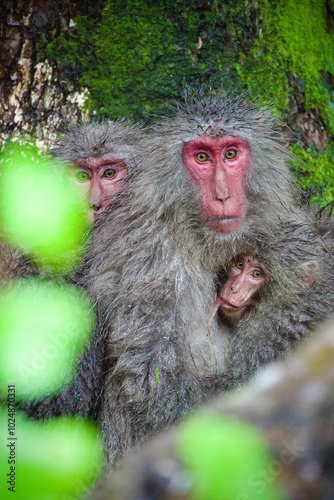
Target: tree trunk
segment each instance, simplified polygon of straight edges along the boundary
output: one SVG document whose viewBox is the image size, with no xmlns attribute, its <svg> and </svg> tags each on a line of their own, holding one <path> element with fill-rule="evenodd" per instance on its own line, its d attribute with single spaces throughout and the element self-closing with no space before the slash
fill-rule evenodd
<svg viewBox="0 0 334 500">
<path fill-rule="evenodd" d="M 15 139 L 23 134 L 28 137 L 33 136 L 38 148 L 47 149 L 53 145 L 58 133 L 65 130 L 69 124 L 87 120 L 88 116 L 83 109 L 88 90 L 79 88 L 77 80 L 62 77 L 56 63 L 51 64 L 46 57 L 46 46 L 62 33 L 66 32 L 73 23 L 73 18 L 80 12 L 88 11 L 96 5 L 95 1 L 74 2 L 70 0 L 4 0 L 0 9 L 0 147 L 11 136 Z"/>
</svg>

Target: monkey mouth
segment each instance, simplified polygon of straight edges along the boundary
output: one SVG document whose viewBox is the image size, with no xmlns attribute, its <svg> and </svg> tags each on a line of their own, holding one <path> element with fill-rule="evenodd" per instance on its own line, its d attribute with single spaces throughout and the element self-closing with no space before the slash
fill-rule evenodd
<svg viewBox="0 0 334 500">
<path fill-rule="evenodd" d="M 208 218 L 206 223 L 207 227 L 212 230 L 219 233 L 228 234 L 233 232 L 240 227 L 243 221 L 243 215 L 239 215 L 237 216 L 225 216 L 221 218 Z"/>
<path fill-rule="evenodd" d="M 234 305 L 228 302 L 221 298 L 220 297 L 221 302 L 220 307 L 229 311 L 230 312 L 236 312 L 240 310 L 240 307 Z"/>
<path fill-rule="evenodd" d="M 209 221 L 211 223 L 219 223 L 226 224 L 237 221 L 238 220 L 242 217 L 240 216 L 228 217 L 227 215 L 227 217 L 217 218 L 210 218 Z"/>
</svg>

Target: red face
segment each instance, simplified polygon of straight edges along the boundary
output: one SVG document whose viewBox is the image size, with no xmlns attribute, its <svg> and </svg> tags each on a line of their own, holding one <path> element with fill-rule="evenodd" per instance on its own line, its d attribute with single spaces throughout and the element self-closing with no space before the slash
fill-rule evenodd
<svg viewBox="0 0 334 500">
<path fill-rule="evenodd" d="M 208 227 L 216 232 L 231 233 L 241 225 L 246 215 L 246 199 L 244 191 L 244 182 L 249 172 L 250 166 L 250 149 L 248 143 L 243 139 L 231 136 L 217 137 L 208 137 L 204 136 L 190 142 L 184 146 L 182 157 L 184 165 L 187 170 L 201 189 L 201 206 Z"/>
<path fill-rule="evenodd" d="M 118 193 L 124 185 L 128 170 L 124 161 L 109 156 L 107 157 L 91 158 L 87 160 L 83 159 L 77 160 L 71 167 L 71 171 L 75 180 L 90 197 L 90 201 L 93 219 L 103 212 L 112 202 L 116 193 Z"/>
<path fill-rule="evenodd" d="M 228 278 L 221 291 L 217 300 L 216 305 L 217 310 L 220 307 L 226 313 L 230 315 L 236 313 L 240 313 L 244 311 L 253 304 L 253 296 L 266 281 L 267 279 L 267 275 L 259 261 L 246 256 L 247 257 L 239 257 L 228 267 Z"/>
</svg>

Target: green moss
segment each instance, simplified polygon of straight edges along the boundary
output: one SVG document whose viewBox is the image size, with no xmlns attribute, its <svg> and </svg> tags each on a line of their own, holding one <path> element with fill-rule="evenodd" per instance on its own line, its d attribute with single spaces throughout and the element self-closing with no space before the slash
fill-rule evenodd
<svg viewBox="0 0 334 500">
<path fill-rule="evenodd" d="M 113 119 L 123 116 L 135 120 L 148 121 L 153 116 L 168 113 L 167 102 L 181 99 L 185 84 L 216 90 L 233 87 L 240 91 L 248 89 L 265 101 L 273 101 L 278 117 L 288 124 L 301 138 L 303 134 L 295 118 L 303 113 L 311 113 L 326 133 L 328 144 L 326 152 L 307 151 L 308 171 L 302 167 L 305 174 L 301 180 L 304 188 L 316 190 L 316 197 L 321 203 L 332 196 L 330 163 L 334 146 L 334 35 L 333 0 L 260 0 L 253 2 L 246 0 L 204 1 L 180 0 L 101 0 L 99 17 L 83 15 L 76 18 L 74 27 L 47 46 L 48 57 L 59 64 L 64 77 L 70 76 L 70 81 L 89 88 L 88 108 L 93 113 Z M 326 190 L 321 187 L 325 184 L 330 187 Z M 321 183 L 321 175 L 326 175 Z"/>
<path fill-rule="evenodd" d="M 301 188 L 311 194 L 311 203 L 315 203 L 321 207 L 325 206 L 334 201 L 334 149 L 327 147 L 325 151 L 321 153 L 314 149 L 309 148 L 305 150 L 300 143 L 295 145 L 291 148 L 293 152 L 301 161 L 294 162 L 294 166 L 296 175 L 299 179 Z"/>
<path fill-rule="evenodd" d="M 46 51 L 47 57 L 59 64 L 62 70 L 63 77 L 70 76 L 72 80 L 79 80 L 88 68 L 93 68 L 96 60 L 95 51 L 96 40 L 98 36 L 97 29 L 98 23 L 98 19 L 91 19 L 87 16 L 82 15 L 75 18 L 75 27 L 66 32 L 61 33 L 59 37 L 48 44 Z"/>
<path fill-rule="evenodd" d="M 167 0 L 158 0 L 154 2 L 147 0 L 106 0 L 99 20 L 92 20 L 82 16 L 75 19 L 75 29 L 61 37 L 49 47 L 49 57 L 56 59 L 62 68 L 64 74 L 70 72 L 80 75 L 79 83 L 88 87 L 90 91 L 89 106 L 91 110 L 112 118 L 123 116 L 138 119 L 145 119 L 149 115 L 165 111 L 164 102 L 174 98 L 179 99 L 185 84 L 207 88 L 214 86 L 219 89 L 223 81 L 226 86 L 241 82 L 234 67 L 239 50 L 251 42 L 253 36 L 251 19 L 253 11 L 244 7 L 244 0 L 222 3 L 215 0 L 200 9 L 190 0 L 177 1 Z"/>
<path fill-rule="evenodd" d="M 204 4 L 204 8 L 196 8 L 196 2 L 189 0 L 157 0 L 153 2 L 146 0 L 103 0 L 100 18 L 79 15 L 75 20 L 75 28 L 63 34 L 48 46 L 48 57 L 59 62 L 64 74 L 77 75 L 81 85 L 86 85 L 90 91 L 90 109 L 113 118 L 123 116 L 142 118 L 151 113 L 161 113 L 163 100 L 180 97 L 184 83 L 219 88 L 221 84 L 253 89 L 267 101 L 273 100 L 282 117 L 289 121 L 291 114 L 298 110 L 318 108 L 325 126 L 334 128 L 334 105 L 333 88 L 334 62 L 334 35 L 331 29 L 326 0 L 262 0 L 253 3 L 243 0 L 221 2 L 217 0 Z"/>
<path fill-rule="evenodd" d="M 258 93 L 264 95 L 266 100 L 271 97 L 285 119 L 289 119 L 289 113 L 303 110 L 309 111 L 313 108 L 318 108 L 325 123 L 330 128 L 334 128 L 334 112 L 329 103 L 334 101 L 333 90 L 326 83 L 325 79 L 326 73 L 334 76 L 334 33 L 330 31 L 328 17 L 326 0 L 282 0 L 278 1 L 270 0 L 260 0 L 260 23 L 258 37 L 247 56 L 243 56 L 237 66 L 240 77 L 246 82 L 248 87 L 256 87 Z"/>
</svg>

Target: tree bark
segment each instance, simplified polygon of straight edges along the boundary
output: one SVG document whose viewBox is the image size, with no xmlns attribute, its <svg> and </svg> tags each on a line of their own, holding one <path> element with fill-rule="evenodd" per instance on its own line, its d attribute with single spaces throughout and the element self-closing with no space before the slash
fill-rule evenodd
<svg viewBox="0 0 334 500">
<path fill-rule="evenodd" d="M 46 45 L 63 33 L 69 30 L 73 22 L 73 18 L 79 13 L 89 12 L 97 3 L 93 1 L 74 2 L 69 0 L 3 0 L 0 10 L 0 147 L 10 137 L 15 139 L 23 134 L 27 138 L 32 137 L 40 149 L 48 149 L 53 145 L 58 133 L 64 131 L 69 124 L 87 120 L 88 116 L 84 109 L 84 105 L 88 90 L 79 88 L 77 79 L 63 78 L 56 63 L 50 63 L 45 54 Z"/>
</svg>

